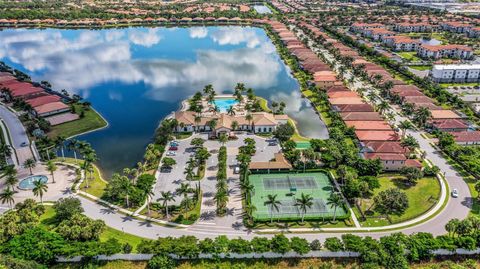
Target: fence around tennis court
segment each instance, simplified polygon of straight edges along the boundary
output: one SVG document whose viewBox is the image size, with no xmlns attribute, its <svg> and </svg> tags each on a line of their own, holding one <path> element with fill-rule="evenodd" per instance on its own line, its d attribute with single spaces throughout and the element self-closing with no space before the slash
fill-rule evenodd
<svg viewBox="0 0 480 269">
<path fill-rule="evenodd" d="M 285 173 L 263 174 L 255 174 L 250 176 L 250 180 L 254 187 L 250 201 L 254 204 L 257 209 L 254 213 L 253 216 L 256 221 L 268 221 L 272 219 L 288 221 L 301 219 L 302 215 L 302 210 L 297 204 L 296 199 L 300 197 L 302 193 L 310 195 L 313 198 L 311 207 L 307 207 L 304 217 L 305 220 L 329 220 L 335 218 L 339 220 L 349 218 L 349 210 L 344 206 L 335 208 L 327 204 L 327 200 L 334 188 L 329 174 L 324 171 L 319 171 L 315 173 Z M 277 200 L 281 203 L 274 205 L 265 205 L 266 197 L 270 194 L 277 195 Z"/>
</svg>

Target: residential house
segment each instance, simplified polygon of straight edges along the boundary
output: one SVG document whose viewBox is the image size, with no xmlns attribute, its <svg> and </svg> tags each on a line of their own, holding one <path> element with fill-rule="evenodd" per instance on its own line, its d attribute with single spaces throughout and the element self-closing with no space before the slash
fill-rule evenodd
<svg viewBox="0 0 480 269">
<path fill-rule="evenodd" d="M 480 131 L 462 131 L 460 132 L 452 132 L 451 134 L 453 135 L 456 142 L 461 145 L 479 145 L 480 143 Z"/>
<path fill-rule="evenodd" d="M 431 120 L 428 124 L 432 130 L 435 130 L 447 132 L 459 132 L 466 131 L 470 128 L 469 127 L 468 123 L 461 119 L 444 119 L 440 120 Z"/>
<path fill-rule="evenodd" d="M 384 38 L 383 37 L 382 43 L 391 48 L 395 51 L 416 51 L 417 49 L 421 44 L 420 40 L 415 40 L 409 37 L 401 36 L 388 36 Z"/>
</svg>

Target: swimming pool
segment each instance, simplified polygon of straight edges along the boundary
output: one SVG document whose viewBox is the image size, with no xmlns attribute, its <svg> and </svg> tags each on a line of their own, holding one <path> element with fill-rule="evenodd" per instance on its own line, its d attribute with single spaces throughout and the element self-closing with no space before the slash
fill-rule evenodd
<svg viewBox="0 0 480 269">
<path fill-rule="evenodd" d="M 221 113 L 225 113 L 230 107 L 237 104 L 238 102 L 238 101 L 232 98 L 218 98 L 213 101 L 214 103 L 219 109 Z"/>
<path fill-rule="evenodd" d="M 28 190 L 30 190 L 34 188 L 34 182 L 39 181 L 46 183 L 48 182 L 48 178 L 46 176 L 42 175 L 32 175 L 34 176 L 30 176 L 20 181 L 19 186 L 17 186 L 21 189 Z"/>
</svg>

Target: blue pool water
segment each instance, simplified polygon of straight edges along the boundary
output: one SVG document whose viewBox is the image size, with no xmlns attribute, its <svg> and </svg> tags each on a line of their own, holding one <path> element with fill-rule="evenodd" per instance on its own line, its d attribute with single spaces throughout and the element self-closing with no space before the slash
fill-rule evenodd
<svg viewBox="0 0 480 269">
<path fill-rule="evenodd" d="M 34 176 L 30 176 L 24 179 L 19 182 L 19 188 L 22 189 L 26 190 L 30 190 L 34 188 L 34 182 L 39 181 L 46 183 L 48 182 L 48 178 L 46 176 L 42 175 L 32 175 Z"/>
<path fill-rule="evenodd" d="M 228 98 L 218 98 L 213 101 L 215 105 L 219 108 L 220 112 L 224 113 L 225 112 L 232 106 L 238 103 L 238 101 L 234 99 Z"/>
<path fill-rule="evenodd" d="M 207 27 L 139 27 L 95 30 L 83 29 L 1 29 L 0 34 L 0 60 L 15 68 L 27 73 L 36 81 L 48 80 L 57 90 L 65 89 L 72 94 L 78 94 L 92 103 L 93 107 L 103 115 L 110 124 L 108 128 L 77 137 L 92 144 L 99 158 L 98 164 L 107 180 L 112 173 L 134 165 L 142 159 L 146 145 L 151 142 L 156 128 L 163 118 L 179 108 L 181 101 L 200 91 L 208 84 L 212 84 L 217 94 L 233 93 L 236 83 L 244 83 L 247 88 L 253 88 L 256 94 L 270 101 L 286 102 L 286 113 L 296 121 L 302 135 L 318 138 L 326 138 L 328 132 L 309 102 L 301 97 L 298 83 L 281 60 L 269 38 L 262 28 L 233 26 Z"/>
</svg>

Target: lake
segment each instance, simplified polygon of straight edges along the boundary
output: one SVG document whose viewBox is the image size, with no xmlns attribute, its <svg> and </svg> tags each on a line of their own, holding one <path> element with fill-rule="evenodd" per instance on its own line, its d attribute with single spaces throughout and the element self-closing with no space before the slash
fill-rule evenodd
<svg viewBox="0 0 480 269">
<path fill-rule="evenodd" d="M 88 30 L 32 29 L 9 29 L 0 31 L 0 59 L 9 65 L 27 73 L 36 81 L 47 80 L 58 90 L 65 89 L 71 93 L 76 93 L 92 103 L 93 107 L 103 115 L 110 124 L 108 128 L 77 137 L 90 142 L 97 152 L 100 159 L 98 163 L 106 177 L 141 160 L 146 145 L 151 142 L 156 128 L 161 120 L 170 113 L 178 109 L 181 102 L 210 83 L 218 93 L 231 93 L 238 81 L 255 90 L 256 94 L 270 101 L 285 101 L 287 114 L 296 120 L 302 135 L 317 138 L 328 138 L 328 131 L 307 101 L 301 98 L 298 82 L 293 78 L 288 67 L 284 65 L 263 29 L 259 28 L 234 26 L 216 27 L 165 28 L 148 28 L 144 27 L 117 29 Z"/>
</svg>

